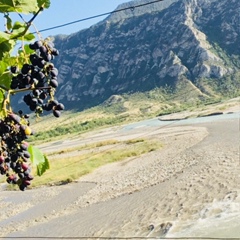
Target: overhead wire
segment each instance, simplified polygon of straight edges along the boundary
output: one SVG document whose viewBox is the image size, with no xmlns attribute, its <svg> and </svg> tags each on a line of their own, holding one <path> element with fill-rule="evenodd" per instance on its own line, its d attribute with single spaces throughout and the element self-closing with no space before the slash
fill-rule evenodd
<svg viewBox="0 0 240 240">
<path fill-rule="evenodd" d="M 116 13 L 123 11 L 129 10 L 133 10 L 137 8 L 142 7 L 159 2 L 163 1 L 165 0 L 155 0 L 150 2 L 141 4 L 128 7 L 119 9 L 112 11 L 96 15 L 80 19 L 66 23 L 51 27 L 39 30 L 38 32 L 43 32 L 59 28 L 63 27 L 77 23 L 89 20 L 96 18 L 97 18 L 108 15 Z M 35 31 L 34 33 L 36 33 Z"/>
</svg>

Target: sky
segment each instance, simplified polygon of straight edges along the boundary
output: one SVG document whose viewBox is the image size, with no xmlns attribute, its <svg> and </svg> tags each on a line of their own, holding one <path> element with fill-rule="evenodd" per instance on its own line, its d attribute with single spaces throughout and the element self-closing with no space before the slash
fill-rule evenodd
<svg viewBox="0 0 240 240">
<path fill-rule="evenodd" d="M 118 5 L 122 3 L 130 1 L 131 0 L 51 0 L 51 4 L 50 8 L 43 11 L 34 21 L 34 23 L 38 30 L 39 30 L 63 24 L 81 19 L 108 12 L 115 10 Z M 96 23 L 107 17 L 108 16 L 103 17 L 94 19 L 78 23 L 64 27 L 53 30 L 48 31 L 41 33 L 44 38 L 51 35 L 52 36 L 58 34 L 70 34 L 78 31 L 82 29 L 87 28 Z"/>
</svg>

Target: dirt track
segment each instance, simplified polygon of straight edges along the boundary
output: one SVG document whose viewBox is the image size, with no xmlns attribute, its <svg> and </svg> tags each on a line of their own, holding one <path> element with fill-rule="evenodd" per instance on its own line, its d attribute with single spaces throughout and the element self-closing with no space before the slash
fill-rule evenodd
<svg viewBox="0 0 240 240">
<path fill-rule="evenodd" d="M 239 174 L 240 170 L 239 147 L 239 123 L 237 118 L 194 125 L 171 126 L 162 128 L 156 127 L 147 128 L 143 127 L 136 128 L 124 133 L 120 132 L 118 137 L 127 138 L 135 137 L 145 133 L 159 138 L 164 144 L 164 148 L 141 157 L 107 165 L 82 178 L 76 183 L 63 186 L 37 189 L 25 192 L 2 192 L 0 198 L 2 211 L 0 218 L 1 236 L 54 237 L 76 237 L 80 236 L 125 237 L 133 236 L 138 237 L 159 237 L 164 235 L 169 236 L 188 236 L 200 220 L 208 221 L 212 220 L 218 221 L 240 209 L 240 193 L 239 189 L 240 183 Z M 200 229 L 195 229 L 196 236 L 203 236 L 204 233 L 213 236 L 217 234 L 215 230 L 206 225 L 208 232 L 204 231 L 204 224 Z M 173 224 L 167 232 L 166 222 Z"/>
</svg>

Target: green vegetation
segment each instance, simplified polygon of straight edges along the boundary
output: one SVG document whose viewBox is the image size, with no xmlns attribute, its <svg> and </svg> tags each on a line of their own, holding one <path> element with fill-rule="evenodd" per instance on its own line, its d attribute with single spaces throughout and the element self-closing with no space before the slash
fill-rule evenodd
<svg viewBox="0 0 240 240">
<path fill-rule="evenodd" d="M 227 76 L 218 80 L 202 79 L 197 81 L 195 85 L 185 78 L 174 91 L 169 85 L 163 88 L 157 88 L 147 92 L 139 92 L 131 94 L 126 94 L 114 96 L 104 103 L 93 108 L 80 112 L 64 112 L 60 119 L 54 119 L 54 123 L 50 116 L 45 116 L 33 125 L 33 128 L 38 132 L 29 140 L 35 143 L 45 142 L 64 138 L 68 138 L 91 131 L 99 129 L 128 123 L 158 116 L 160 116 L 183 111 L 193 111 L 197 109 L 203 109 L 207 106 L 219 103 L 225 100 L 236 97 L 240 95 L 240 84 L 240 78 L 236 73 L 237 82 L 232 78 Z M 233 81 L 235 82 L 233 86 Z"/>
<path fill-rule="evenodd" d="M 67 157 L 67 162 L 65 156 L 58 155 L 60 151 L 50 154 L 53 156 L 58 156 L 57 159 L 50 157 L 51 169 L 41 177 L 36 176 L 33 185 L 35 187 L 43 185 L 51 185 L 68 183 L 73 181 L 77 179 L 82 176 L 91 172 L 97 168 L 106 164 L 133 158 L 138 157 L 142 155 L 162 148 L 162 143 L 159 142 L 159 140 L 139 139 L 130 140 L 121 142 L 112 141 L 96 143 L 96 146 L 110 146 L 107 150 L 105 148 L 99 149 L 93 153 L 92 151 L 88 152 L 80 153 L 77 156 Z M 87 145 L 81 148 L 81 150 L 91 149 L 94 150 L 93 145 Z M 67 154 L 71 153 L 69 149 Z"/>
</svg>

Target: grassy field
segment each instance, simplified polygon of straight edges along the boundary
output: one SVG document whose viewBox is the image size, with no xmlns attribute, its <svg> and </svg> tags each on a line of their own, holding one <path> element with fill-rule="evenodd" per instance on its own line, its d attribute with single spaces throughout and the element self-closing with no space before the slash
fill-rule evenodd
<svg viewBox="0 0 240 240">
<path fill-rule="evenodd" d="M 69 183 L 74 181 L 78 179 L 82 176 L 86 174 L 90 173 L 99 167 L 111 163 L 126 160 L 132 160 L 144 154 L 161 149 L 164 145 L 156 139 L 141 139 L 135 139 L 124 141 L 108 140 L 86 145 L 84 146 L 80 146 L 63 150 L 57 150 L 48 154 L 50 165 L 50 169 L 46 172 L 40 177 L 36 175 L 36 170 L 34 167 L 32 170 L 34 177 L 32 184 L 29 188 L 33 188 L 37 187 L 44 186 L 60 185 Z M 13 185 L 8 185 L 8 190 L 18 190 L 17 186 Z M 1 178 L 1 183 L 5 182 L 5 178 Z"/>
<path fill-rule="evenodd" d="M 53 152 L 48 155 L 50 162 L 50 169 L 43 176 L 39 177 L 35 176 L 32 187 L 35 187 L 43 185 L 52 185 L 68 183 L 78 179 L 82 176 L 91 172 L 97 168 L 103 165 L 110 163 L 124 160 L 138 157 L 149 152 L 154 151 L 160 149 L 163 145 L 158 140 L 140 139 L 133 139 L 135 140 L 123 141 L 119 141 L 111 140 L 95 143 L 97 144 L 90 144 L 85 146 L 68 149 L 65 151 L 59 151 Z"/>
</svg>

